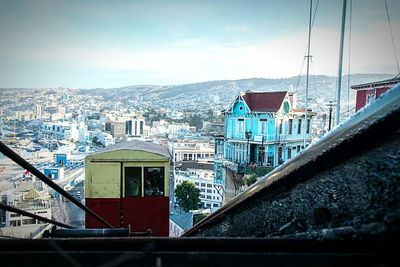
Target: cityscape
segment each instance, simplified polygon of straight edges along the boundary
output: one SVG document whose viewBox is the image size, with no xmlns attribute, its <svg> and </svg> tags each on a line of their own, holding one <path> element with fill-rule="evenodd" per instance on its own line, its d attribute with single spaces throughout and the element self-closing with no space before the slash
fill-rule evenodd
<svg viewBox="0 0 400 267">
<path fill-rule="evenodd" d="M 400 240 L 400 175 L 400 63 L 400 0 L 274 1 L 270 0 L 244 1 L 162 0 L 68 1 L 64 0 L 0 1 L 0 213 L 0 258 L 3 266 L 49 266 L 270 266 L 393 266 L 397 255 L 394 244 Z"/>
<path fill-rule="evenodd" d="M 215 82 L 177 86 L 183 93 L 171 94 L 172 89 L 153 86 L 132 87 L 120 90 L 58 88 L 50 89 L 1 89 L 1 122 L 0 127 L 2 140 L 19 154 L 81 202 L 85 204 L 85 158 L 95 152 L 122 142 L 136 140 L 158 144 L 167 148 L 171 156 L 170 189 L 170 234 L 178 236 L 191 227 L 196 217 L 202 218 L 216 210 L 276 167 L 300 153 L 303 149 L 323 136 L 329 130 L 328 119 L 329 98 L 319 98 L 312 105 L 304 122 L 305 111 L 302 107 L 302 89 L 297 92 L 286 90 L 295 87 L 286 80 L 269 90 L 259 81 L 247 80 L 246 92 L 238 89 L 245 81 Z M 30 207 L 38 214 L 44 214 L 48 218 L 69 223 L 75 227 L 85 228 L 84 212 L 25 170 L 19 168 L 3 155 L 1 159 L 1 189 L 3 201 L 18 207 Z M 184 181 L 191 181 L 200 192 L 198 207 L 190 212 L 183 210 L 175 196 L 175 188 Z M 13 219 L 14 213 L 2 212 L 2 227 L 36 225 L 35 220 L 25 217 Z M 226 95 L 227 89 L 220 90 L 223 94 L 216 93 L 207 101 L 201 101 L 195 92 L 200 89 L 206 91 L 226 85 L 235 85 L 230 98 Z M 351 90 L 350 112 L 346 112 L 344 104 L 343 120 L 355 112 L 355 90 Z M 365 83 L 378 78 L 387 78 L 389 75 L 360 75 L 354 78 Z M 318 83 L 329 84 L 330 78 L 317 77 Z M 184 218 L 193 218 L 184 220 L 184 225 L 177 225 Z"/>
</svg>

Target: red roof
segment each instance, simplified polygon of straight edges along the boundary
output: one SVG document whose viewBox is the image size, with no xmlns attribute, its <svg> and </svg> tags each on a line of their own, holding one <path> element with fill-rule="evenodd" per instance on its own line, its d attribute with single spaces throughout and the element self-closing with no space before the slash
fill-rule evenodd
<svg viewBox="0 0 400 267">
<path fill-rule="evenodd" d="M 287 93 L 287 91 L 282 91 L 278 92 L 247 92 L 242 96 L 251 111 L 256 112 L 277 112 L 281 106 L 285 97 Z"/>
</svg>

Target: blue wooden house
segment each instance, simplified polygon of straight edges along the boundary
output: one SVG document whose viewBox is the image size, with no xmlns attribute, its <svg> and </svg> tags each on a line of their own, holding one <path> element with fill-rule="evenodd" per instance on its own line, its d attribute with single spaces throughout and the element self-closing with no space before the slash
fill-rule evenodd
<svg viewBox="0 0 400 267">
<path fill-rule="evenodd" d="M 296 109 L 296 95 L 287 91 L 273 92 L 260 92 L 246 91 L 238 94 L 230 106 L 225 112 L 225 129 L 224 136 L 216 137 L 215 170 L 215 178 L 217 183 L 221 184 L 225 183 L 227 173 L 226 168 L 237 173 L 243 173 L 249 165 L 264 166 L 276 167 L 291 158 L 301 151 L 306 146 L 311 143 L 312 135 L 312 122 L 315 115 L 310 109 L 307 113 L 307 120 L 305 117 L 305 109 Z"/>
</svg>

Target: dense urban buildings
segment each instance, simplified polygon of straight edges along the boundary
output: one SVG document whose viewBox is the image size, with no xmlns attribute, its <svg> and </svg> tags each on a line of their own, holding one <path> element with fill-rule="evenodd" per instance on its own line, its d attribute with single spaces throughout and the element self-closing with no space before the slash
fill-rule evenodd
<svg viewBox="0 0 400 267">
<path fill-rule="evenodd" d="M 84 158 L 98 150 L 134 140 L 157 144 L 168 149 L 170 158 L 170 171 L 166 176 L 170 185 L 170 235 L 179 236 L 192 224 L 197 214 L 213 212 L 274 168 L 294 157 L 320 135 L 327 131 L 327 113 L 309 109 L 306 114 L 302 97 L 288 91 L 292 86 L 281 88 L 286 90 L 241 91 L 237 83 L 235 94 L 210 94 L 211 100 L 195 98 L 191 101 L 183 99 L 159 102 L 156 93 L 151 93 L 153 98 L 144 97 L 140 90 L 108 91 L 104 93 L 66 88 L 48 89 L 18 89 L 1 91 L 0 128 L 2 140 L 51 179 L 83 202 L 85 186 Z M 0 187 L 4 201 L 15 199 L 21 202 L 9 201 L 29 210 L 32 203 L 41 208 L 40 212 L 49 211 L 46 215 L 54 219 L 71 220 L 78 227 L 84 227 L 83 214 L 72 208 L 50 189 L 50 198 L 35 187 L 29 191 L 21 191 L 18 182 L 27 180 L 25 170 L 16 169 L 5 158 L 0 158 Z M 200 192 L 198 209 L 183 212 L 173 190 L 184 181 L 190 181 Z M 374 83 L 356 85 L 352 88 L 369 95 L 379 96 L 383 87 L 394 84 L 399 79 Z M 10 214 L 1 213 L 2 226 L 23 225 L 31 221 L 21 217 L 18 223 Z M 229 87 L 236 83 L 230 81 Z"/>
</svg>

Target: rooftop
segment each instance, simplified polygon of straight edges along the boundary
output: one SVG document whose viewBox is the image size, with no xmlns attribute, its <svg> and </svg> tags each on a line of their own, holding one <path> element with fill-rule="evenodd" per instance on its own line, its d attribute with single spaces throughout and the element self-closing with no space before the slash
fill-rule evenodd
<svg viewBox="0 0 400 267">
<path fill-rule="evenodd" d="M 175 213 L 170 215 L 170 219 L 174 222 L 185 231 L 189 229 L 193 226 L 193 214 L 190 212 L 187 212 L 183 213 Z"/>
<path fill-rule="evenodd" d="M 287 91 L 271 92 L 259 92 L 247 91 L 242 96 L 251 111 L 256 112 L 277 112 L 280 108 L 282 104 L 284 99 L 288 92 Z"/>
<path fill-rule="evenodd" d="M 147 142 L 135 140 L 131 141 L 129 141 L 118 143 L 114 145 L 111 145 L 99 150 L 99 151 L 93 153 L 92 155 L 102 154 L 102 153 L 115 151 L 122 150 L 126 150 L 141 151 L 153 153 L 161 155 L 169 158 L 170 156 L 167 147 L 158 144 Z"/>
<path fill-rule="evenodd" d="M 354 85 L 351 86 L 352 89 L 356 90 L 368 88 L 372 88 L 386 86 L 390 85 L 392 86 L 398 83 L 400 83 L 400 77 L 395 78 L 386 80 L 379 81 Z"/>
<path fill-rule="evenodd" d="M 183 161 L 181 166 L 181 170 L 185 171 L 188 169 L 198 169 L 209 170 L 213 170 L 213 163 L 203 163 L 192 161 Z"/>
</svg>

